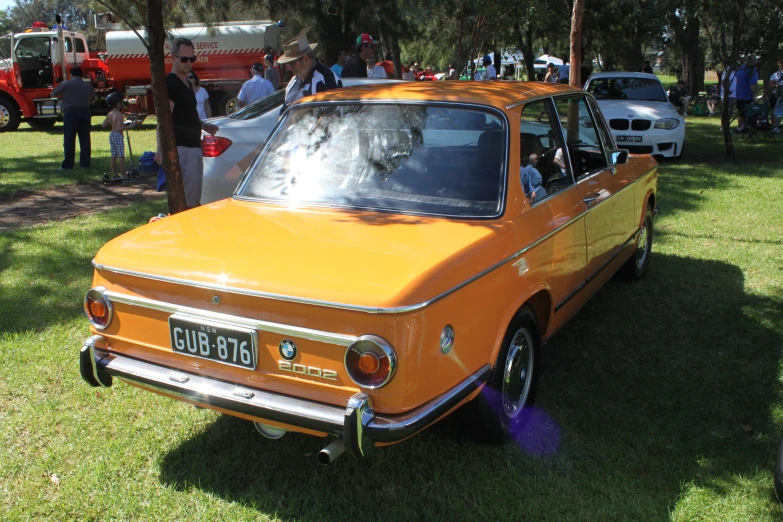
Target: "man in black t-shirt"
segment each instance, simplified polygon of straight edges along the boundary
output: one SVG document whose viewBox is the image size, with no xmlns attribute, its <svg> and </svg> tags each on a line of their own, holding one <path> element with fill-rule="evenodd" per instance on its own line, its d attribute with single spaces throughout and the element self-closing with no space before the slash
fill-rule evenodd
<svg viewBox="0 0 783 522">
<path fill-rule="evenodd" d="M 378 42 L 374 40 L 371 35 L 364 33 L 357 38 L 357 43 L 355 51 L 349 58 L 342 71 L 341 78 L 362 77 L 367 78 L 367 69 L 366 60 L 370 57 L 374 55 L 375 50 L 375 46 Z"/>
<path fill-rule="evenodd" d="M 203 159 L 201 147 L 201 129 L 213 135 L 220 129 L 215 125 L 201 122 L 198 113 L 194 86 L 187 78 L 196 59 L 192 42 L 184 38 L 178 38 L 172 46 L 173 67 L 171 73 L 167 76 L 166 81 L 174 128 L 174 134 L 183 181 L 187 207 L 192 208 L 200 205 L 203 177 Z M 154 160 L 161 165 L 160 139 L 158 141 L 158 149 Z"/>
</svg>

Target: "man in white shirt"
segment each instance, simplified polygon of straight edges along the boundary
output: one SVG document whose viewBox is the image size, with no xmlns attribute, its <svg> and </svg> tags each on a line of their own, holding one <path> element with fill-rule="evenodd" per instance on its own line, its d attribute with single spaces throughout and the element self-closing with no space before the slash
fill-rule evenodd
<svg viewBox="0 0 783 522">
<path fill-rule="evenodd" d="M 563 84 L 569 84 L 570 66 L 568 60 L 564 60 L 564 64 L 559 67 L 559 82 Z"/>
<path fill-rule="evenodd" d="M 243 107 L 275 92 L 275 89 L 271 82 L 267 80 L 263 77 L 264 70 L 263 65 L 259 62 L 255 62 L 250 70 L 253 72 L 253 78 L 244 83 L 238 95 L 239 107 Z"/>
<path fill-rule="evenodd" d="M 381 78 L 385 79 L 387 76 L 385 69 L 377 64 L 374 56 L 370 56 L 367 60 L 367 78 Z"/>
<path fill-rule="evenodd" d="M 485 73 L 482 79 L 484 81 L 497 81 L 497 73 L 495 68 L 492 64 L 492 61 L 489 55 L 484 55 L 482 62 L 485 67 Z"/>
</svg>

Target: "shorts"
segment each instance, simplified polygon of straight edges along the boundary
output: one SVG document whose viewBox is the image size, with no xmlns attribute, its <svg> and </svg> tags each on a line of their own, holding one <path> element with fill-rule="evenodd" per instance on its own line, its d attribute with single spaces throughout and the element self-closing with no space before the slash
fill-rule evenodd
<svg viewBox="0 0 783 522">
<path fill-rule="evenodd" d="M 738 100 L 740 99 L 736 100 L 736 105 L 737 109 L 740 113 L 748 106 L 752 104 L 752 101 L 748 100 Z"/>
<path fill-rule="evenodd" d="M 111 156 L 116 157 L 124 157 L 125 155 L 124 149 L 123 132 L 111 132 L 109 136 Z"/>
<path fill-rule="evenodd" d="M 186 147 L 178 146 L 177 148 L 182 176 L 186 200 L 186 205 L 191 208 L 199 205 L 202 193 L 203 179 L 203 160 L 202 149 L 199 147 Z"/>
</svg>

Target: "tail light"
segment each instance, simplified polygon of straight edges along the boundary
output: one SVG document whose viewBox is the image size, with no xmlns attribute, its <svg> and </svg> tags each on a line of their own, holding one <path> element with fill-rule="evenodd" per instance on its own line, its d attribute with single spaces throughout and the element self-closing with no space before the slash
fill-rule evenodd
<svg viewBox="0 0 783 522">
<path fill-rule="evenodd" d="M 397 364 L 396 354 L 391 346 L 382 338 L 372 335 L 364 335 L 349 345 L 346 351 L 344 363 L 347 373 L 356 384 L 362 388 L 375 389 L 385 386 L 393 378 Z"/>
<path fill-rule="evenodd" d="M 91 324 L 97 329 L 102 330 L 109 326 L 113 315 L 113 309 L 111 301 L 104 295 L 106 288 L 99 286 L 88 291 L 84 300 L 84 307 L 86 315 Z"/>
<path fill-rule="evenodd" d="M 215 157 L 219 156 L 224 152 L 232 145 L 232 141 L 226 138 L 214 136 L 208 134 L 203 137 L 201 144 L 203 157 Z"/>
</svg>

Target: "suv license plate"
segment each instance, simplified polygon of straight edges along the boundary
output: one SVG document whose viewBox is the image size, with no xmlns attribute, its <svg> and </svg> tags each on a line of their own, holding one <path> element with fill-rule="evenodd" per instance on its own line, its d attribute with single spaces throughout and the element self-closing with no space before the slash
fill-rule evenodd
<svg viewBox="0 0 783 522">
<path fill-rule="evenodd" d="M 642 137 L 640 136 L 618 136 L 617 139 L 618 142 L 640 142 L 642 141 Z"/>
<path fill-rule="evenodd" d="M 255 330 L 222 323 L 181 316 L 174 315 L 169 317 L 171 347 L 174 352 L 253 370 L 257 364 L 257 334 Z"/>
</svg>

